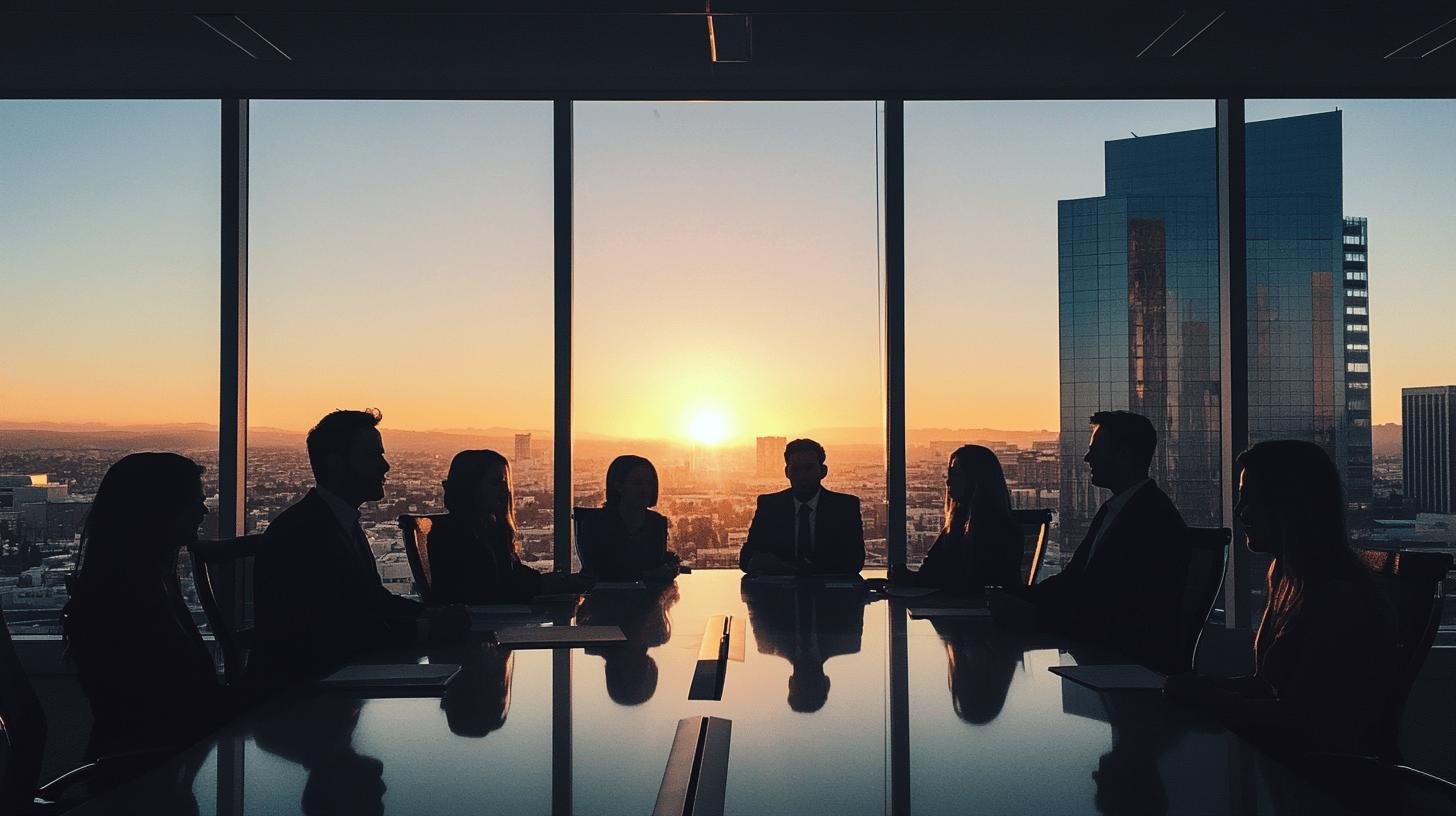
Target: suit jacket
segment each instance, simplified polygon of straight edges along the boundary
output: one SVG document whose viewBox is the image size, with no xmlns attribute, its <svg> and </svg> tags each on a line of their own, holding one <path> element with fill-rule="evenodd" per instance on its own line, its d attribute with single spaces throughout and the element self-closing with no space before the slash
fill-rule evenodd
<svg viewBox="0 0 1456 816">
<path fill-rule="evenodd" d="M 425 597 L 426 602 L 432 604 L 466 603 L 470 604 L 521 603 L 540 593 L 541 575 L 521 562 L 511 543 L 482 540 L 453 514 L 447 514 L 434 522 L 427 537 L 432 579 Z"/>
<path fill-rule="evenodd" d="M 821 488 L 816 514 L 813 550 L 803 572 L 813 574 L 834 574 L 857 573 L 863 568 L 865 556 L 860 502 L 857 497 Z M 795 537 L 798 523 L 793 492 L 788 489 L 776 493 L 760 495 L 748 535 L 740 554 L 740 568 L 747 573 L 752 557 L 759 553 L 770 553 L 788 561 L 795 560 Z"/>
<path fill-rule="evenodd" d="M 268 525 L 265 542 L 255 562 L 256 641 L 247 667 L 251 681 L 265 689 L 272 689 L 296 679 L 328 672 L 370 648 L 409 644 L 416 638 L 416 620 L 422 613 L 423 605 L 391 593 L 383 587 L 371 554 L 360 540 L 362 533 L 346 533 L 323 498 L 312 490 Z"/>
<path fill-rule="evenodd" d="M 1039 625 L 1064 635 L 1113 647 L 1128 657 L 1163 671 L 1187 670 L 1179 630 L 1181 603 L 1186 588 L 1190 551 L 1181 514 L 1156 483 L 1149 481 L 1128 500 L 1099 541 L 1094 558 L 1088 555 L 1108 510 L 1105 503 L 1063 572 L 1027 590 L 1028 597 L 1037 605 Z"/>
<path fill-rule="evenodd" d="M 577 508 L 574 512 L 577 523 L 577 547 L 583 572 L 605 580 L 632 580 L 640 578 L 645 571 L 661 566 L 669 560 L 667 547 L 668 533 L 667 519 L 658 513 L 648 509 L 640 537 L 634 542 L 616 509 L 604 508 Z"/>
</svg>

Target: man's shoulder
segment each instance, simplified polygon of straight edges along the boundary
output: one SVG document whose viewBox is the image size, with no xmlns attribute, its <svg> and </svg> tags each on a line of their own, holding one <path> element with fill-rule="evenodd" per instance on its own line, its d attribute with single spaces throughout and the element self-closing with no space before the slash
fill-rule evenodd
<svg viewBox="0 0 1456 816">
<path fill-rule="evenodd" d="M 858 506 L 860 503 L 860 499 L 857 495 L 829 490 L 827 488 L 823 490 L 823 497 L 832 502 L 847 506 Z"/>
<path fill-rule="evenodd" d="M 760 507 L 783 502 L 792 498 L 792 489 L 784 489 L 784 490 L 757 495 L 757 503 Z"/>
<path fill-rule="evenodd" d="M 298 501 L 284 510 L 270 522 L 264 533 L 270 539 L 277 539 L 317 528 L 330 520 L 330 510 L 321 498 L 311 490 Z"/>
</svg>

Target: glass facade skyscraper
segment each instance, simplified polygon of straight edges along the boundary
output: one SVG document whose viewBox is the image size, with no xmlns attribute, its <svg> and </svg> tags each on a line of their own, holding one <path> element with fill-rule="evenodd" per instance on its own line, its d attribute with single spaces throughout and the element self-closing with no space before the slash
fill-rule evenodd
<svg viewBox="0 0 1456 816">
<path fill-rule="evenodd" d="M 1220 388 L 1216 148 L 1213 128 L 1106 142 L 1104 196 L 1058 202 L 1060 362 L 1061 526 L 1064 553 L 1076 546 L 1106 494 L 1091 487 L 1081 458 L 1087 441 L 1089 416 L 1097 410 L 1127 409 L 1150 417 L 1161 438 L 1151 471 L 1193 526 L 1221 525 Z M 1318 442 L 1345 468 L 1347 461 L 1345 307 L 1340 113 L 1334 112 L 1247 124 L 1247 215 L 1249 410 L 1250 441 L 1295 437 Z"/>
</svg>

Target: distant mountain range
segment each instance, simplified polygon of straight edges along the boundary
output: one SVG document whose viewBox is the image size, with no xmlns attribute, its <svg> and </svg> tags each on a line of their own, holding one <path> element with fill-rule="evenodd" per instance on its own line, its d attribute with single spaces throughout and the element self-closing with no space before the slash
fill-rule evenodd
<svg viewBox="0 0 1456 816">
<path fill-rule="evenodd" d="M 183 423 L 148 425 L 109 425 L 101 423 L 22 422 L 0 420 L 0 449 L 19 450 L 76 447 L 110 450 L 196 450 L 216 446 L 217 427 L 204 423 Z M 386 447 L 443 454 L 469 448 L 491 447 L 507 452 L 513 450 L 515 433 L 532 433 L 536 447 L 550 443 L 550 432 L 538 429 L 517 429 L 498 427 L 415 431 L 383 427 Z M 1032 442 L 1056 439 L 1058 433 L 1048 430 L 1025 430 L 924 428 L 907 430 L 907 442 L 914 447 L 937 442 L 1009 442 L 1029 447 Z M 832 446 L 882 446 L 884 430 L 874 427 L 811 428 L 802 434 Z M 251 447 L 302 447 L 306 432 L 268 427 L 251 427 L 248 432 Z M 620 442 L 625 440 L 600 434 L 578 433 L 577 442 Z M 670 440 L 630 440 L 656 446 L 675 444 Z"/>
</svg>

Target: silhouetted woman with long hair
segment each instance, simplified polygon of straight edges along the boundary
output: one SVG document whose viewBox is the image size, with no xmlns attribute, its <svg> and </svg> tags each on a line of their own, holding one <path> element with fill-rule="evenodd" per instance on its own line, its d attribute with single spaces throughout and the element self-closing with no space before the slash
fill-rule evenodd
<svg viewBox="0 0 1456 816">
<path fill-rule="evenodd" d="M 113 464 L 103 477 L 83 526 L 76 570 L 70 581 L 70 598 L 63 612 L 63 636 L 95 718 L 88 753 L 94 756 L 134 750 L 183 748 L 222 723 L 236 709 L 233 696 L 218 683 L 214 663 L 181 594 L 177 571 L 179 549 L 197 540 L 198 527 L 206 513 L 200 467 L 190 459 L 173 453 L 135 453 Z"/>
<path fill-rule="evenodd" d="M 431 604 L 482 604 L 521 603 L 540 593 L 574 591 L 580 587 L 568 577 L 541 573 L 520 562 L 510 465 L 505 457 L 491 449 L 461 451 L 453 458 L 444 486 L 444 502 L 448 513 L 434 522 L 427 537 L 432 579 L 424 600 Z"/>
<path fill-rule="evenodd" d="M 1187 675 L 1170 678 L 1167 693 L 1171 698 L 1206 706 L 1221 714 L 1231 724 L 1277 750 L 1297 753 L 1310 751 L 1388 755 L 1394 748 L 1394 724 L 1385 722 L 1385 706 L 1390 694 L 1396 642 L 1393 612 L 1348 544 L 1344 514 L 1345 503 L 1338 471 L 1323 448 L 1305 441 L 1282 440 L 1257 443 L 1236 460 L 1241 495 L 1234 512 L 1243 526 L 1248 549 L 1273 557 L 1267 575 L 1267 602 L 1254 642 L 1254 674 L 1240 678 L 1210 678 Z"/>
<path fill-rule="evenodd" d="M 1009 492 L 1001 464 L 993 452 L 981 445 L 964 445 L 951 454 L 947 470 L 943 527 L 917 572 L 898 567 L 892 575 L 892 581 L 962 592 L 978 593 L 986 586 L 1018 586 L 1023 534 L 1011 508 Z"/>
<path fill-rule="evenodd" d="M 678 573 L 678 556 L 668 549 L 668 523 L 665 517 L 651 509 L 658 502 L 659 484 L 657 471 L 648 459 L 634 455 L 623 455 L 613 459 L 606 473 L 604 505 L 599 511 L 577 509 L 578 550 L 583 572 L 605 580 L 671 579 Z"/>
</svg>

